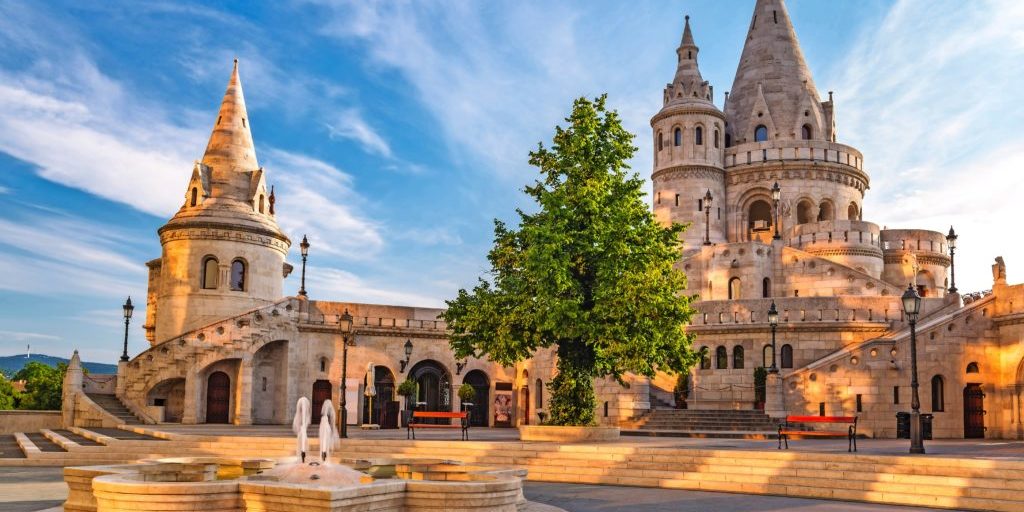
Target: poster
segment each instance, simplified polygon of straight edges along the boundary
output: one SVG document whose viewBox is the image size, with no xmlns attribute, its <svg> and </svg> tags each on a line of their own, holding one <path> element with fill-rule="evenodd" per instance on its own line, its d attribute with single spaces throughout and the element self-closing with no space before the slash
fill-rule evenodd
<svg viewBox="0 0 1024 512">
<path fill-rule="evenodd" d="M 512 393 L 511 389 L 505 390 L 499 388 L 495 390 L 494 407 L 494 427 L 512 427 L 513 407 Z"/>
</svg>

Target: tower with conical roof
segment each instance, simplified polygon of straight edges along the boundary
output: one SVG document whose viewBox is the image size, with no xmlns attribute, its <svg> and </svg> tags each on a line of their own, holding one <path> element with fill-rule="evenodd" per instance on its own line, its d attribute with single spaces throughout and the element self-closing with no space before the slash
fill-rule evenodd
<svg viewBox="0 0 1024 512">
<path fill-rule="evenodd" d="M 234 315 L 281 298 L 283 279 L 290 267 L 283 261 L 291 244 L 276 222 L 264 171 L 258 164 L 236 60 L 204 155 L 193 167 L 181 208 L 159 231 L 163 256 L 148 263 L 150 271 L 146 329 L 150 342 L 158 343 L 214 320 Z"/>
<path fill-rule="evenodd" d="M 725 115 L 713 104 L 713 88 L 701 75 L 698 65 L 699 47 L 695 44 L 689 21 L 686 15 L 682 39 L 677 50 L 677 68 L 672 82 L 666 85 L 663 94 L 663 107 L 651 120 L 654 137 L 654 171 L 652 177 L 654 192 L 654 215 L 663 223 L 690 223 L 692 227 L 683 233 L 684 247 L 688 249 L 701 246 L 707 234 L 713 243 L 725 240 L 724 215 L 725 182 L 723 166 Z M 705 200 L 709 193 L 712 198 L 711 209 L 707 212 Z M 711 224 L 705 226 L 708 216 Z"/>
</svg>

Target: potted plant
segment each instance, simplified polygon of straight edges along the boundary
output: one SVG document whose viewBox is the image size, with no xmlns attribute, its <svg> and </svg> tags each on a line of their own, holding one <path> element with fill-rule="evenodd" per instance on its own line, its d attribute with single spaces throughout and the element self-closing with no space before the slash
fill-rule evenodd
<svg viewBox="0 0 1024 512">
<path fill-rule="evenodd" d="M 403 417 L 403 427 L 407 427 L 412 408 L 412 396 L 416 394 L 418 385 L 416 381 L 410 378 L 400 384 L 397 389 L 397 394 L 405 398 L 405 409 L 406 413 Z"/>
<path fill-rule="evenodd" d="M 766 386 L 767 370 L 763 367 L 757 367 L 754 371 L 754 380 L 755 400 L 754 407 L 758 410 L 764 410 L 766 398 Z"/>
<path fill-rule="evenodd" d="M 470 412 L 475 404 L 473 402 L 476 396 L 476 391 L 471 384 L 464 383 L 456 390 L 461 403 L 461 410 L 466 411 L 468 406 Z"/>
<path fill-rule="evenodd" d="M 687 409 L 687 401 L 690 391 L 690 383 L 688 374 L 682 374 L 678 375 L 676 384 L 674 390 L 675 408 L 680 409 Z"/>
</svg>

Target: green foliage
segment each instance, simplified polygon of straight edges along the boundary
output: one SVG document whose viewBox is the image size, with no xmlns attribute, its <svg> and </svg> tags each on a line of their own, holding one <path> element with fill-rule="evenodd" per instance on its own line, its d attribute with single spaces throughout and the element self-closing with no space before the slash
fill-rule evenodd
<svg viewBox="0 0 1024 512">
<path fill-rule="evenodd" d="M 25 391 L 21 395 L 20 409 L 43 410 L 57 410 L 61 409 L 63 379 L 68 364 L 60 363 L 55 367 L 32 361 L 14 375 L 14 380 L 25 380 Z"/>
<path fill-rule="evenodd" d="M 457 393 L 459 398 L 463 402 L 471 402 L 475 399 L 476 395 L 476 391 L 472 385 L 467 383 L 463 383 L 458 389 Z"/>
<path fill-rule="evenodd" d="M 399 395 L 407 397 L 411 396 L 415 394 L 417 389 L 417 384 L 415 380 L 409 378 L 401 383 L 398 387 L 397 392 Z"/>
<path fill-rule="evenodd" d="M 635 152 L 632 135 L 623 128 L 617 113 L 606 109 L 606 97 L 576 100 L 566 128 L 557 127 L 551 150 L 541 144 L 530 156 L 530 163 L 540 169 L 540 179 L 523 190 L 539 206 L 534 214 L 518 210 L 519 226 L 515 229 L 495 220 L 495 243 L 489 254 L 490 280 L 481 279 L 473 291 L 460 290 L 442 315 L 451 330 L 450 342 L 457 358 L 485 355 L 507 367 L 531 356 L 537 349 L 558 345 L 558 375 L 551 383 L 550 425 L 585 425 L 593 423 L 595 404 L 592 378 L 612 376 L 621 382 L 626 371 L 653 377 L 657 369 L 685 374 L 697 359 L 690 349 L 692 337 L 683 331 L 692 314 L 691 298 L 679 294 L 685 287 L 685 275 L 674 267 L 682 251 L 679 236 L 685 226 L 663 227 L 656 221 L 644 199 L 644 182 L 625 163 Z"/>
<path fill-rule="evenodd" d="M 0 372 L 0 410 L 11 410 L 16 408 L 20 399 L 19 394 L 13 387 L 11 382 Z"/>
<path fill-rule="evenodd" d="M 758 366 L 754 371 L 755 402 L 764 403 L 766 400 L 766 387 L 767 371 L 764 367 Z"/>
</svg>

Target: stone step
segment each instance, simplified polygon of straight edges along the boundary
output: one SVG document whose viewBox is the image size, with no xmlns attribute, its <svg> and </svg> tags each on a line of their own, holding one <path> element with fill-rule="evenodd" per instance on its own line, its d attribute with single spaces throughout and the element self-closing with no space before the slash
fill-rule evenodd
<svg viewBox="0 0 1024 512">
<path fill-rule="evenodd" d="M 65 449 L 45 436 L 42 432 L 29 432 L 24 434 L 41 452 L 48 453 L 66 453 Z"/>
<path fill-rule="evenodd" d="M 13 458 L 17 459 L 21 459 L 25 458 L 25 453 L 23 452 L 13 434 L 4 434 L 0 436 L 0 458 L 5 459 Z"/>
<path fill-rule="evenodd" d="M 87 394 L 88 397 L 99 406 L 111 414 L 127 424 L 142 424 L 142 421 L 136 416 L 114 395 L 96 394 Z"/>
</svg>

